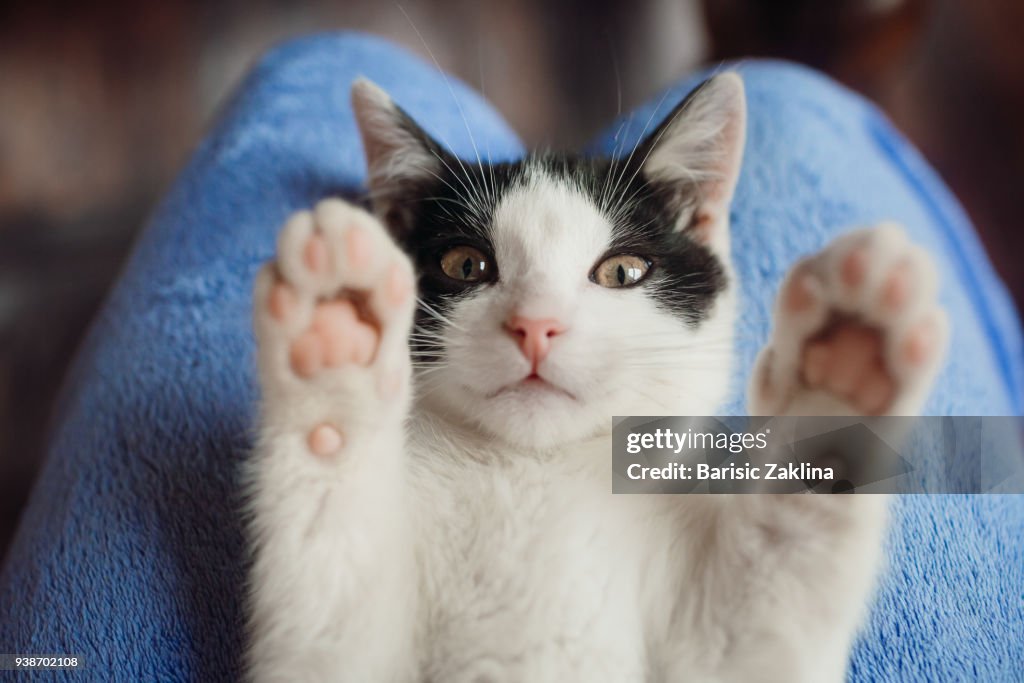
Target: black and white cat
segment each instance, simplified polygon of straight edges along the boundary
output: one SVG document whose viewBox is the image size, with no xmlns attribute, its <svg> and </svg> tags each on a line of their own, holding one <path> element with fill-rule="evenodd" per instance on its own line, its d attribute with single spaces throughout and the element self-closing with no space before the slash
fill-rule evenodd
<svg viewBox="0 0 1024 683">
<path fill-rule="evenodd" d="M 249 677 L 258 681 L 448 682 L 843 681 L 850 648 L 880 561 L 886 502 L 879 496 L 612 496 L 611 491 L 611 415 L 714 415 L 729 390 L 738 278 L 730 263 L 729 211 L 745 137 L 745 101 L 741 78 L 728 72 L 705 83 L 629 156 L 618 160 L 536 155 L 514 163 L 470 163 L 450 155 L 369 81 L 353 85 L 353 102 L 368 160 L 373 213 L 334 198 L 291 217 L 280 235 L 277 259 L 259 274 L 254 301 L 263 401 L 258 448 L 251 463 L 252 487 Z M 916 414 L 945 354 L 947 322 L 935 299 L 936 277 L 929 259 L 893 225 L 853 231 L 795 267 L 782 286 L 770 340 L 752 372 L 749 407 L 751 414 Z"/>
</svg>

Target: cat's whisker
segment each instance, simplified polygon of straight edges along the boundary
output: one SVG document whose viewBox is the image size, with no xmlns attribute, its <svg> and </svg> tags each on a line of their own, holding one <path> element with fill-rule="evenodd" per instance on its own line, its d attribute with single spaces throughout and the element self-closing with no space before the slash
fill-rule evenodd
<svg viewBox="0 0 1024 683">
<path fill-rule="evenodd" d="M 415 335 L 426 337 L 430 337 L 442 340 L 444 339 L 444 335 L 439 330 L 425 326 L 417 322 L 413 327 L 411 333 Z"/>
<path fill-rule="evenodd" d="M 733 348 L 733 337 L 724 337 L 716 339 L 705 339 L 693 341 L 678 340 L 678 336 L 667 335 L 651 336 L 642 335 L 618 337 L 617 341 L 624 342 L 631 341 L 630 352 L 665 349 L 684 350 L 715 348 Z"/>
<path fill-rule="evenodd" d="M 420 309 L 440 322 L 454 329 L 467 333 L 465 329 L 459 325 L 458 325 L 442 314 L 420 297 L 417 297 L 417 301 Z"/>
<path fill-rule="evenodd" d="M 602 211 L 608 213 L 609 209 L 610 189 L 611 185 L 610 180 L 614 175 L 616 168 L 616 164 L 620 159 L 625 139 L 620 137 L 624 129 L 632 125 L 634 118 L 635 112 L 630 112 L 629 116 L 623 120 L 616 132 L 613 139 L 615 143 L 614 147 L 610 156 L 609 167 L 604 179 L 598 202 L 598 205 Z"/>
<path fill-rule="evenodd" d="M 728 336 L 724 337 L 695 340 L 680 340 L 678 335 L 665 333 L 648 335 L 640 334 L 616 336 L 616 341 L 623 342 L 642 342 L 632 345 L 638 350 L 670 348 L 679 350 L 702 349 L 711 347 L 730 348 L 734 346 L 733 342 L 740 341 L 742 338 Z M 664 343 L 660 340 L 671 340 Z M 641 343 L 649 340 L 650 343 Z"/>
<path fill-rule="evenodd" d="M 403 6 L 399 4 L 398 7 L 416 34 L 444 82 L 452 99 L 455 104 L 467 132 L 479 166 L 482 170 L 483 165 L 475 139 L 461 103 L 456 95 L 449 79 L 421 32 Z M 453 153 L 452 155 L 459 164 L 466 177 L 471 177 L 459 156 Z M 476 197 L 478 203 L 482 204 L 481 196 L 477 192 Z M 444 140 L 446 146 L 451 150 L 452 146 L 448 141 Z"/>
<path fill-rule="evenodd" d="M 717 349 L 654 349 L 643 349 L 643 348 L 632 350 L 626 359 L 637 359 L 652 360 L 660 358 L 673 358 L 677 360 L 681 357 L 684 358 L 693 358 L 715 356 L 723 354 L 731 354 L 732 349 L 728 347 L 721 347 Z"/>
<path fill-rule="evenodd" d="M 435 368 L 448 367 L 447 361 L 424 359 L 419 360 L 411 360 L 413 368 Z"/>
<path fill-rule="evenodd" d="M 666 357 L 677 358 L 693 358 L 713 356 L 724 354 L 732 354 L 733 350 L 731 346 L 722 345 L 717 347 L 710 346 L 704 347 L 692 347 L 684 349 L 676 347 L 639 347 L 630 349 L 628 354 L 623 354 L 619 357 L 627 360 L 636 359 L 648 360 Z"/>
<path fill-rule="evenodd" d="M 645 140 L 647 132 L 657 113 L 667 96 L 669 91 L 667 89 L 663 94 L 658 103 L 652 111 L 630 153 L 622 167 L 612 187 L 612 191 L 609 200 L 617 194 L 619 185 L 627 170 L 635 154 L 641 143 Z"/>
<path fill-rule="evenodd" d="M 488 136 L 485 140 L 485 151 L 487 159 L 486 171 L 489 175 L 490 179 L 490 186 L 489 201 L 491 206 L 495 205 L 497 201 L 497 184 L 491 155 L 490 140 Z M 478 69 L 480 90 L 483 97 L 486 101 L 485 79 L 484 76 L 482 46 L 483 42 L 478 39 L 477 44 Z"/>
<path fill-rule="evenodd" d="M 620 338 L 621 342 L 632 341 L 631 352 L 643 352 L 647 353 L 662 350 L 686 351 L 712 349 L 733 349 L 736 345 L 733 338 L 727 338 L 703 340 L 695 342 L 682 342 L 668 334 L 658 338 L 641 336 Z"/>
<path fill-rule="evenodd" d="M 417 202 L 428 203 L 428 202 L 439 203 L 446 203 L 451 204 L 471 212 L 476 210 L 476 208 L 466 203 L 463 198 L 459 197 L 455 198 L 436 196 L 429 196 L 414 200 Z"/>
<path fill-rule="evenodd" d="M 458 181 L 465 191 L 465 195 L 458 193 L 459 198 L 464 200 L 472 207 L 471 212 L 478 223 L 483 223 L 485 219 L 485 206 L 482 198 L 477 189 L 473 184 L 471 178 L 462 161 L 457 155 L 451 154 L 462 170 L 462 174 L 456 173 L 442 156 L 435 151 L 431 149 L 430 152 Z"/>
<path fill-rule="evenodd" d="M 699 371 L 706 370 L 708 361 L 728 359 L 728 354 L 723 353 L 718 355 L 708 355 L 700 357 L 680 358 L 679 357 L 658 359 L 640 360 L 624 360 L 617 363 L 617 367 L 627 367 L 631 368 L 648 367 L 672 367 L 682 369 L 691 369 Z"/>
</svg>

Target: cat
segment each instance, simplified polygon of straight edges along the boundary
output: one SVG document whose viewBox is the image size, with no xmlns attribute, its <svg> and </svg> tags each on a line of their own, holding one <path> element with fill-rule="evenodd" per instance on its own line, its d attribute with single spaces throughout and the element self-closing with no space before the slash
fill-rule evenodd
<svg viewBox="0 0 1024 683">
<path fill-rule="evenodd" d="M 631 152 L 617 159 L 535 154 L 514 162 L 472 163 L 451 155 L 370 81 L 353 84 L 352 101 L 368 162 L 371 211 L 336 198 L 290 217 L 279 236 L 276 260 L 259 271 L 253 299 L 262 400 L 258 442 L 249 466 L 251 566 L 247 674 L 254 681 L 462 682 L 841 681 L 881 560 L 887 506 L 882 496 L 612 496 L 610 434 L 612 415 L 713 415 L 727 396 L 732 373 L 738 278 L 730 261 L 729 208 L 738 178 L 746 131 L 746 103 L 741 77 L 729 71 L 704 82 Z M 936 301 L 937 274 L 928 256 L 891 223 L 852 231 L 795 265 L 781 286 L 770 338 L 750 374 L 750 414 L 917 414 L 944 358 L 949 323 Z"/>
</svg>

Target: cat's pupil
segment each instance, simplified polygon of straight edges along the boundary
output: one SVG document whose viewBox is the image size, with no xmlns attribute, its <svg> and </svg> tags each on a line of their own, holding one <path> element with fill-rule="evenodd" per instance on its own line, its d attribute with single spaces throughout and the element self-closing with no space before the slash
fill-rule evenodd
<svg viewBox="0 0 1024 683">
<path fill-rule="evenodd" d="M 462 265 L 462 273 L 465 279 L 468 279 L 472 272 L 472 259 L 467 257 Z"/>
<path fill-rule="evenodd" d="M 617 268 L 617 278 L 620 285 L 625 284 L 626 278 L 626 273 L 624 267 L 620 264 Z"/>
</svg>

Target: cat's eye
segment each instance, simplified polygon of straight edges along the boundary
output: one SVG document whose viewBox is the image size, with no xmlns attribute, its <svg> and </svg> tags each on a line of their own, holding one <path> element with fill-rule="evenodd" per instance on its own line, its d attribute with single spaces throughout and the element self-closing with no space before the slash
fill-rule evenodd
<svg viewBox="0 0 1024 683">
<path fill-rule="evenodd" d="M 440 261 L 441 269 L 445 275 L 454 280 L 471 283 L 491 279 L 493 268 L 489 258 L 479 250 L 467 245 L 462 245 L 451 248 L 442 255 Z"/>
<path fill-rule="evenodd" d="M 642 257 L 629 254 L 617 254 L 609 257 L 597 265 L 590 278 L 598 284 L 607 288 L 618 288 L 627 287 L 637 283 L 645 276 L 650 268 L 650 262 Z"/>
</svg>

